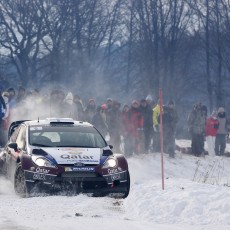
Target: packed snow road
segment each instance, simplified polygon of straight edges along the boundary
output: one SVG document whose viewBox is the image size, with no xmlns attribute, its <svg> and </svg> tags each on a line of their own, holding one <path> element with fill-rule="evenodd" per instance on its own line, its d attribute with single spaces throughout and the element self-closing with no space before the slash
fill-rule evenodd
<svg viewBox="0 0 230 230">
<path fill-rule="evenodd" d="M 165 171 L 165 191 L 161 187 L 161 158 L 159 153 L 135 156 L 128 159 L 129 163 L 131 179 L 131 188 L 130 195 L 125 199 L 117 199 L 106 197 L 101 198 L 89 197 L 85 195 L 71 196 L 49 196 L 26 198 L 19 198 L 14 193 L 12 184 L 3 178 L 0 179 L 0 230 L 34 230 L 53 229 L 57 230 L 68 229 L 90 229 L 111 230 L 115 229 L 138 230 L 148 230 L 152 229 L 167 230 L 213 230 L 215 229 L 230 230 L 230 179 L 230 158 L 212 158 L 208 156 L 204 158 L 197 158 L 192 156 L 177 154 L 175 159 L 170 159 L 165 155 L 164 163 Z"/>
<path fill-rule="evenodd" d="M 136 219 L 131 219 L 127 217 L 124 202 L 124 200 L 109 198 L 108 197 L 102 198 L 95 198 L 82 195 L 70 197 L 62 196 L 48 196 L 44 197 L 22 198 L 17 197 L 13 194 L 12 185 L 3 179 L 1 179 L 0 182 L 1 190 L 0 201 L 1 205 L 0 210 L 0 229 L 15 229 L 19 230 L 48 229 L 101 229 L 99 230 L 108 229 L 124 229 L 124 225 L 126 229 L 152 229 L 152 223 L 147 221 Z"/>
</svg>

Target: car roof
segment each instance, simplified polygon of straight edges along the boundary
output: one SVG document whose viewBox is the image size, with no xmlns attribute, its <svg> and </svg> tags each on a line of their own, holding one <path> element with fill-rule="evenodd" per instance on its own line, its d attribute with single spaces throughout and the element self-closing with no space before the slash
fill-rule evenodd
<svg viewBox="0 0 230 230">
<path fill-rule="evenodd" d="M 37 120 L 33 120 L 25 121 L 24 123 L 29 126 L 35 126 L 42 125 L 46 126 L 53 125 L 69 125 L 80 126 L 89 127 L 93 127 L 93 125 L 87 122 L 74 120 L 71 118 L 45 118 L 47 119 Z"/>
</svg>

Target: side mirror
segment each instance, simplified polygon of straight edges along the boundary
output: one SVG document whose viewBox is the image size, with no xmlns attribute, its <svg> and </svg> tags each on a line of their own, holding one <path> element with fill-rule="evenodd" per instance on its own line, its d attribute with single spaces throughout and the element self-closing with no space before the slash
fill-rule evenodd
<svg viewBox="0 0 230 230">
<path fill-rule="evenodd" d="M 104 156 L 108 156 L 113 155 L 113 152 L 109 149 L 104 149 L 103 152 L 102 156 L 103 155 Z"/>
<path fill-rule="evenodd" d="M 17 143 L 12 143 L 8 144 L 8 147 L 14 149 L 15 153 L 18 149 L 18 147 Z"/>
<path fill-rule="evenodd" d="M 109 145 L 110 149 L 113 149 L 113 145 Z"/>
</svg>

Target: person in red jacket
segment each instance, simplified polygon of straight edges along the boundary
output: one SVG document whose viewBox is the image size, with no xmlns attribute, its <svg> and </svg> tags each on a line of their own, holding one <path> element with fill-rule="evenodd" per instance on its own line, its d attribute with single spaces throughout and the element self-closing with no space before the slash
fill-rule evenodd
<svg viewBox="0 0 230 230">
<path fill-rule="evenodd" d="M 215 156 L 215 142 L 217 131 L 219 126 L 219 122 L 217 118 L 217 112 L 215 111 L 213 111 L 210 117 L 209 116 L 206 122 L 205 130 L 207 146 L 208 148 L 208 152 L 210 156 Z"/>
</svg>

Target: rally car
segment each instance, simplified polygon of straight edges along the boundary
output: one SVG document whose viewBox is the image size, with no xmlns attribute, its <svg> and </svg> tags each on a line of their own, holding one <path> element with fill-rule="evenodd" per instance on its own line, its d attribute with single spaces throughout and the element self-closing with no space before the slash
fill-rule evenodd
<svg viewBox="0 0 230 230">
<path fill-rule="evenodd" d="M 71 194 L 85 193 L 97 196 L 114 195 L 124 198 L 128 196 L 130 188 L 130 179 L 127 161 L 123 154 L 113 153 L 111 144 L 109 146 L 106 141 L 100 133 L 94 126 L 87 122 L 75 121 L 69 118 L 48 118 L 43 120 L 39 120 L 16 121 L 11 124 L 8 134 L 8 141 L 5 147 L 0 154 L 0 173 L 4 175 L 13 181 L 16 194 L 25 197 L 32 196 L 41 192 L 49 193 L 64 192 Z"/>
</svg>

